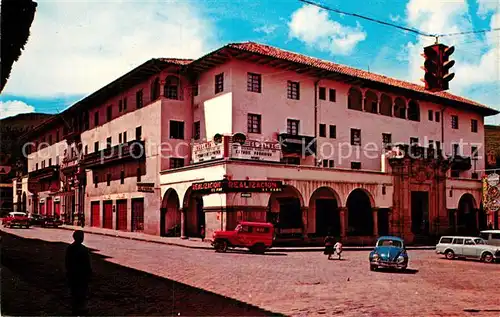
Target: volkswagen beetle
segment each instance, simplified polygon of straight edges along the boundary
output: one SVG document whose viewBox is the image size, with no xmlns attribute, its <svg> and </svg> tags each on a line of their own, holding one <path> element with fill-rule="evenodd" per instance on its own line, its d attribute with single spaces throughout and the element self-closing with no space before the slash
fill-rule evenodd
<svg viewBox="0 0 500 317">
<path fill-rule="evenodd" d="M 380 267 L 384 267 L 395 268 L 402 270 L 406 269 L 408 265 L 408 254 L 407 254 L 403 239 L 398 237 L 388 236 L 383 236 L 377 239 L 376 245 L 373 251 L 369 254 L 370 270 L 374 271 Z"/>
</svg>

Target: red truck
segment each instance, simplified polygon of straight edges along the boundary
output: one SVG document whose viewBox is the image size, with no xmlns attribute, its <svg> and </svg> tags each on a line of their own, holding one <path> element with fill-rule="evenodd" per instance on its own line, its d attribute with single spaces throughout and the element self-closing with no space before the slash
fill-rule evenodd
<svg viewBox="0 0 500 317">
<path fill-rule="evenodd" d="M 263 253 L 272 246 L 274 238 L 274 227 L 272 223 L 250 222 L 240 222 L 234 230 L 226 231 L 216 231 L 213 235 L 212 244 L 217 252 L 226 252 L 230 248 L 247 248 L 254 253 Z"/>
<path fill-rule="evenodd" d="M 20 212 L 10 212 L 7 217 L 3 218 L 2 219 L 2 223 L 4 227 L 12 228 L 14 227 L 25 228 L 29 228 L 30 226 L 30 219 L 29 219 L 27 214 Z"/>
</svg>

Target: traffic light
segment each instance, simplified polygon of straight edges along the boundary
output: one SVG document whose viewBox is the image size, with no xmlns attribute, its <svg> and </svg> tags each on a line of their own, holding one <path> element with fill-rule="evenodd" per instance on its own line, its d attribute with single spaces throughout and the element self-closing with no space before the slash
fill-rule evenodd
<svg viewBox="0 0 500 317">
<path fill-rule="evenodd" d="M 436 44 L 425 47 L 422 55 L 425 59 L 423 68 L 421 67 L 425 72 L 425 76 L 422 80 L 425 84 L 425 89 L 434 92 L 449 90 L 449 82 L 453 79 L 455 74 L 450 72 L 450 68 L 454 66 L 455 62 L 456 61 L 450 60 L 450 56 L 454 53 L 454 46 L 449 47 L 443 44 Z"/>
<path fill-rule="evenodd" d="M 422 55 L 425 59 L 424 64 L 421 68 L 425 71 L 424 79 L 421 80 L 425 83 L 425 89 L 431 91 L 440 91 L 439 78 L 440 76 L 439 71 L 439 67 L 440 57 L 439 50 L 437 45 L 430 45 L 432 46 L 425 47 Z"/>
</svg>

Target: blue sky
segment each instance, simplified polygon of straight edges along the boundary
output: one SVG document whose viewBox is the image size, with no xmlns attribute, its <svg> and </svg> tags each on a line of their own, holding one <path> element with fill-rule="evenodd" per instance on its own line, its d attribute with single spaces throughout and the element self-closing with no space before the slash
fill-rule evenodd
<svg viewBox="0 0 500 317">
<path fill-rule="evenodd" d="M 10 79 L 0 99 L 0 118 L 23 112 L 36 112 L 57 113 L 148 59 L 155 57 L 198 57 L 229 42 L 255 41 L 416 83 L 423 75 L 421 49 L 434 41 L 407 32 L 353 17 L 328 12 L 295 0 L 187 1 L 70 1 L 38 0 L 38 9 L 31 30 L 31 37 L 19 61 L 14 64 Z M 317 2 L 333 8 L 368 16 L 433 33 L 446 33 L 500 27 L 500 6 L 496 0 L 464 0 L 444 1 L 430 0 L 356 1 L 325 0 Z M 452 92 L 478 101 L 500 110 L 500 31 L 490 33 L 440 38 L 442 43 L 456 46 L 454 71 L 457 75 L 450 85 Z M 500 124 L 497 117 L 488 119 L 487 123 Z"/>
</svg>

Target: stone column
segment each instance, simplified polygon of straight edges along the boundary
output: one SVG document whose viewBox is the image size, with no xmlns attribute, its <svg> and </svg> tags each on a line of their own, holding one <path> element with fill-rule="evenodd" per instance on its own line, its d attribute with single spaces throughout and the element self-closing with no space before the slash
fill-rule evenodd
<svg viewBox="0 0 500 317">
<path fill-rule="evenodd" d="M 373 235 L 377 237 L 378 235 L 378 212 L 379 208 L 377 207 L 373 208 L 372 207 L 373 223 Z"/>
<path fill-rule="evenodd" d="M 340 226 L 340 229 L 342 241 L 346 236 L 347 234 L 347 225 L 348 227 L 347 218 L 347 207 L 339 207 Z"/>
<path fill-rule="evenodd" d="M 181 211 L 181 239 L 187 239 L 186 232 L 186 224 L 187 226 L 186 213 L 187 212 L 186 208 L 182 208 Z"/>
</svg>

